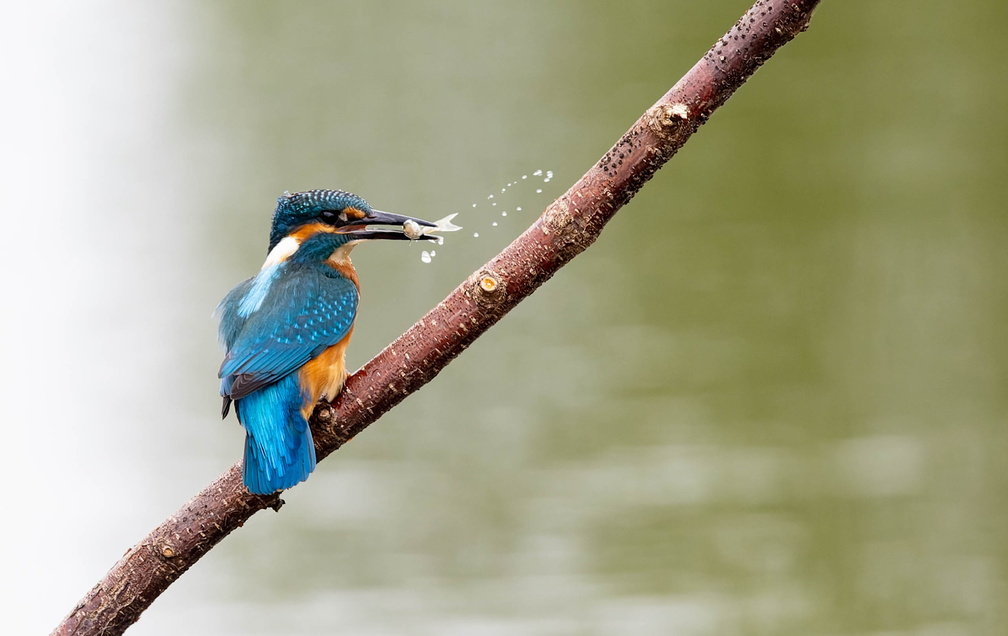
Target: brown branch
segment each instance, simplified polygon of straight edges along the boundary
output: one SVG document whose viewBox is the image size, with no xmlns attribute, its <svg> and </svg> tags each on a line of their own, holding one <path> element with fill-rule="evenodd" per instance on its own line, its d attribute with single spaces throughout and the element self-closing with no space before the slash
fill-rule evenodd
<svg viewBox="0 0 1008 636">
<path fill-rule="evenodd" d="M 319 404 L 311 420 L 319 459 L 324 458 L 439 373 L 455 357 L 560 268 L 594 242 L 604 226 L 734 91 L 775 51 L 805 29 L 819 0 L 759 0 L 664 97 L 651 107 L 583 177 L 545 210 L 542 216 L 507 248 L 468 278 L 445 299 L 350 378 L 334 404 Z M 283 503 L 279 496 L 254 496 L 241 485 L 239 465 L 233 466 L 130 550 L 73 610 L 53 634 L 68 635 L 120 634 L 137 619 L 152 601 L 195 562 L 254 513 L 268 507 L 278 509 Z"/>
</svg>

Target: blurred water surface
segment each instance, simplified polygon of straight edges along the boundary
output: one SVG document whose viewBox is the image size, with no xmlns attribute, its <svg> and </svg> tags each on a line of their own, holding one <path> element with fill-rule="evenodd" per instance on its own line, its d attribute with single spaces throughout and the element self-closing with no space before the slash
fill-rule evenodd
<svg viewBox="0 0 1008 636">
<path fill-rule="evenodd" d="M 159 598 L 130 634 L 998 634 L 1008 619 L 1008 421 L 1006 155 L 1003 3 L 939 4 L 824 2 L 811 28 L 762 69 L 608 227 L 601 239 L 424 388 L 321 466 L 310 481 L 287 494 L 281 514 L 259 513 Z M 1 475 L 12 490 L 5 508 L 4 634 L 50 630 L 127 548 L 240 456 L 243 435 L 234 420 L 218 421 L 214 305 L 231 286 L 260 267 L 274 199 L 283 191 L 336 186 L 364 195 L 375 207 L 434 219 L 455 211 L 464 227 L 422 265 L 419 245 L 371 245 L 354 252 L 365 294 L 349 362 L 358 367 L 520 232 L 691 66 L 748 6 L 745 2 L 507 3 L 105 3 L 29 5 L 14 10 L 3 49 L 3 215 L 8 239 L 2 257 L 4 366 L 0 411 L 6 434 Z"/>
</svg>

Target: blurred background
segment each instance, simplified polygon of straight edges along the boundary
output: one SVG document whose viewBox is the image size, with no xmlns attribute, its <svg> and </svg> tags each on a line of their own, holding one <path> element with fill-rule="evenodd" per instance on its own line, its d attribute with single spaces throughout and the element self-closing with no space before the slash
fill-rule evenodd
<svg viewBox="0 0 1008 636">
<path fill-rule="evenodd" d="M 760 70 L 610 224 L 599 240 L 425 387 L 319 467 L 311 480 L 286 494 L 283 511 L 260 513 L 183 576 L 142 617 L 129 634 L 560 634 L 998 634 L 1008 619 L 1008 338 L 1008 229 L 1004 2 L 923 3 L 824 1 L 809 29 Z M 354 252 L 364 296 L 349 362 L 356 369 L 512 239 L 575 180 L 735 22 L 750 1 L 356 3 L 62 1 L 7 6 L 2 56 L 2 350 L 0 477 L 9 489 L 3 515 L 2 633 L 47 633 L 130 546 L 240 457 L 244 435 L 235 420 L 219 421 L 215 304 L 234 284 L 259 270 L 275 199 L 284 191 L 333 186 L 357 192 L 378 208 L 434 219 L 455 211 L 462 226 L 425 265 L 419 244 L 368 245 Z"/>
</svg>

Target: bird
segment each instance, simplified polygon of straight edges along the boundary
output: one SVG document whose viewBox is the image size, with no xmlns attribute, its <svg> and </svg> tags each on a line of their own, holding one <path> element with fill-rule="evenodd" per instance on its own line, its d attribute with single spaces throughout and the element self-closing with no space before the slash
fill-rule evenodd
<svg viewBox="0 0 1008 636">
<path fill-rule="evenodd" d="M 294 193 L 285 192 L 279 199 L 272 219 L 267 256 L 259 272 L 233 288 L 218 305 L 219 336 L 225 355 L 219 371 L 223 418 L 227 417 L 232 403 L 237 417 L 246 434 L 242 472 L 243 485 L 253 494 L 267 495 L 287 489 L 307 479 L 316 466 L 315 448 L 308 421 L 318 400 L 333 400 L 340 391 L 347 376 L 345 352 L 354 328 L 360 292 L 358 275 L 350 260 L 350 250 L 363 241 L 383 239 L 440 241 L 440 237 L 426 233 L 438 231 L 438 223 L 373 209 L 362 197 L 342 190 L 320 189 Z"/>
</svg>

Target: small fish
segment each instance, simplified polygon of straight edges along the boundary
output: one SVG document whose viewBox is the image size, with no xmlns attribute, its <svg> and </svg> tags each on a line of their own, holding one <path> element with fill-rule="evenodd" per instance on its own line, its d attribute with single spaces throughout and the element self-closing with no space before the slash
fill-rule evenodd
<svg viewBox="0 0 1008 636">
<path fill-rule="evenodd" d="M 459 213 L 453 213 L 435 222 L 435 227 L 424 227 L 412 220 L 405 221 L 403 225 L 403 233 L 412 240 L 416 240 L 426 235 L 431 235 L 440 232 L 448 232 L 460 230 L 462 226 L 457 226 L 450 221 Z M 443 237 L 436 237 L 440 239 Z"/>
</svg>

